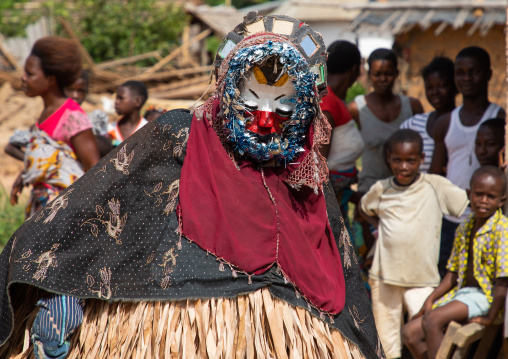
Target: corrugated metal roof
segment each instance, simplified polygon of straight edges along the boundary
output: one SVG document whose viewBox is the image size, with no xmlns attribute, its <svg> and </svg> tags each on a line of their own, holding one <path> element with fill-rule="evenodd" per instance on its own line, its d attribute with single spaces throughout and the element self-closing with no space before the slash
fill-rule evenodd
<svg viewBox="0 0 508 359">
<path fill-rule="evenodd" d="M 441 24 L 436 30 L 436 36 L 448 26 L 452 26 L 455 30 L 467 24 L 472 26 L 467 34 L 471 35 L 476 31 L 480 31 L 481 35 L 486 35 L 493 26 L 506 23 L 506 1 L 492 0 L 477 1 L 453 0 L 446 1 L 425 1 L 417 5 L 412 1 L 390 1 L 379 3 L 369 3 L 362 6 L 355 4 L 346 5 L 346 7 L 357 9 L 361 8 L 361 12 L 351 24 L 350 29 L 360 31 L 363 24 L 379 26 L 382 31 L 394 34 L 401 33 L 416 25 L 426 29 L 434 24 Z"/>
<path fill-rule="evenodd" d="M 285 15 L 304 21 L 350 21 L 357 17 L 360 12 L 359 10 L 349 10 L 344 8 L 343 5 L 350 3 L 352 0 L 288 0 L 279 7 L 272 11 L 270 14 Z M 356 3 L 367 3 L 368 0 L 356 0 Z"/>
<path fill-rule="evenodd" d="M 243 21 L 244 14 L 235 8 L 227 6 L 216 6 L 212 7 L 205 5 L 195 6 L 191 4 L 185 5 L 185 10 L 211 28 L 218 37 L 223 37 Z"/>
<path fill-rule="evenodd" d="M 408 9 L 442 9 L 473 8 L 485 8 L 483 9 L 491 8 L 506 8 L 507 4 L 505 0 L 427 0 L 423 1 L 405 0 L 390 0 L 386 1 L 371 1 L 366 4 L 360 4 L 355 1 L 351 1 L 343 6 L 349 9 Z M 316 0 L 317 3 L 323 2 L 320 0 Z"/>
<path fill-rule="evenodd" d="M 286 2 L 285 0 L 281 0 L 273 1 L 273 0 L 267 2 L 238 9 L 245 14 L 246 14 L 251 11 L 257 11 L 259 15 L 267 15 L 273 13 L 273 11 L 279 7 Z"/>
</svg>

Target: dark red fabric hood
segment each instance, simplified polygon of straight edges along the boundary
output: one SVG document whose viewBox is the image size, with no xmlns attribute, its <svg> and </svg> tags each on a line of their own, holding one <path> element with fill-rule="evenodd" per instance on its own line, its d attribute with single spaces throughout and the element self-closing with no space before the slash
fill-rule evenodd
<svg viewBox="0 0 508 359">
<path fill-rule="evenodd" d="M 312 189 L 304 186 L 299 190 L 291 188 L 283 182 L 288 172 L 270 168 L 261 168 L 256 164 L 245 161 L 237 168 L 222 145 L 217 135 L 206 119 L 198 120 L 194 115 L 181 176 L 179 212 L 183 235 L 206 250 L 244 272 L 258 274 L 262 273 L 277 263 L 285 275 L 315 307 L 325 312 L 336 314 L 343 310 L 345 299 L 345 286 L 340 255 L 328 222 L 325 199 L 321 191 L 317 196 Z"/>
</svg>

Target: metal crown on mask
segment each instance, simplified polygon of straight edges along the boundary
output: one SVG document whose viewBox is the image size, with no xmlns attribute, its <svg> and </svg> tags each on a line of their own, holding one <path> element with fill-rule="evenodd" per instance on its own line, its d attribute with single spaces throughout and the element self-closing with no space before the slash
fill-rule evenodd
<svg viewBox="0 0 508 359">
<path fill-rule="evenodd" d="M 254 161 L 264 163 L 270 161 L 275 164 L 288 164 L 296 160 L 304 150 L 309 128 L 319 112 L 319 101 L 326 89 L 326 49 L 321 35 L 300 21 L 286 16 L 271 16 L 261 17 L 252 12 L 245 17 L 243 22 L 225 37 L 218 51 L 214 61 L 220 104 L 219 120 L 228 143 L 235 153 Z"/>
</svg>

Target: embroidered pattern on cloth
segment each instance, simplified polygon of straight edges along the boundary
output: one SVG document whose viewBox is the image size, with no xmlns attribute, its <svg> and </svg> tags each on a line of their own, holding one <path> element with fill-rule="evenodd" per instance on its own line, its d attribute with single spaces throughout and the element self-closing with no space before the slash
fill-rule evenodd
<svg viewBox="0 0 508 359">
<path fill-rule="evenodd" d="M 48 217 L 43 221 L 44 225 L 50 223 L 61 209 L 65 209 L 68 205 L 69 201 L 68 197 L 75 189 L 71 188 L 54 200 L 47 206 L 41 210 L 35 220 L 36 223 L 43 218 L 47 210 L 49 213 Z"/>
<path fill-rule="evenodd" d="M 173 135 L 177 140 L 175 143 L 173 150 L 173 156 L 175 157 L 179 157 L 183 155 L 183 152 L 186 146 L 189 136 L 189 129 L 188 127 L 186 128 L 180 129 L 176 135 L 174 133 Z"/>
<path fill-rule="evenodd" d="M 93 222 L 98 222 L 106 227 L 108 235 L 116 240 L 117 245 L 122 243 L 119 237 L 127 221 L 127 212 L 121 217 L 120 208 L 120 201 L 113 198 L 108 201 L 108 206 L 110 210 L 109 214 L 109 220 L 102 219 L 106 214 L 105 210 L 100 205 L 96 205 L 95 210 L 98 217 L 89 219 L 82 223 L 81 226 L 86 224 L 91 226 L 91 230 L 92 234 L 96 237 L 98 236 L 98 225 Z"/>
<path fill-rule="evenodd" d="M 113 163 L 116 170 L 124 174 L 125 175 L 129 175 L 128 168 L 134 157 L 134 150 L 127 154 L 127 144 L 123 144 L 118 152 L 117 151 L 116 157 L 110 159 L 109 163 Z M 105 173 L 107 169 L 108 162 L 105 162 L 103 166 L 95 173 L 97 175 L 101 173 Z"/>
<path fill-rule="evenodd" d="M 55 254 L 54 254 L 60 245 L 59 243 L 55 243 L 49 251 L 45 252 L 38 257 L 34 262 L 38 264 L 37 269 L 33 276 L 34 279 L 41 281 L 45 279 L 47 272 L 50 267 L 57 267 L 58 265 Z"/>
<path fill-rule="evenodd" d="M 344 264 L 346 268 L 350 268 L 352 263 L 351 259 L 352 257 L 354 261 L 357 265 L 359 263 L 358 262 L 349 234 L 348 230 L 341 231 L 341 235 L 339 239 L 339 247 L 343 247 L 344 249 Z M 343 218 L 341 216 L 340 220 L 343 227 L 344 228 L 346 228 Z"/>
<path fill-rule="evenodd" d="M 91 275 L 87 275 L 87 284 L 89 288 L 90 292 L 94 293 L 99 299 L 103 299 L 108 300 L 110 299 L 113 293 L 111 286 L 111 268 L 105 267 L 99 270 L 100 283 L 98 285 L 100 289 L 94 290 L 96 282 L 95 278 Z"/>
<path fill-rule="evenodd" d="M 357 308 L 354 304 L 352 307 L 348 307 L 348 310 L 350 314 L 354 321 L 354 323 L 357 328 L 358 329 L 362 330 L 363 329 L 359 326 L 364 322 L 365 318 L 360 318 L 360 316 Z"/>
<path fill-rule="evenodd" d="M 165 150 L 165 151 L 171 148 L 172 144 L 172 140 L 170 139 L 166 139 L 163 146 L 163 150 Z M 162 127 L 162 133 L 171 132 L 171 129 L 174 127 L 170 124 L 167 124 Z"/>
<path fill-rule="evenodd" d="M 153 190 L 149 194 L 145 189 L 145 194 L 150 197 L 156 198 L 155 207 L 156 207 L 163 203 L 163 199 L 161 198 L 165 195 L 168 195 L 167 203 L 163 211 L 166 216 L 172 213 L 175 209 L 178 202 L 178 197 L 180 184 L 180 180 L 176 180 L 170 184 L 167 189 L 161 192 L 163 186 L 162 182 L 158 183 Z"/>
<path fill-rule="evenodd" d="M 172 332 L 183 333 L 188 317 L 192 328 L 201 323 L 194 314 L 206 305 L 209 314 L 217 308 L 229 311 L 240 305 L 257 318 L 256 307 L 267 313 L 275 313 L 266 301 L 266 308 L 262 301 L 245 302 L 255 291 L 264 290 L 275 300 L 293 311 L 288 318 L 305 318 L 304 322 L 284 322 L 288 330 L 303 330 L 301 338 L 308 338 L 307 331 L 343 336 L 350 343 L 346 353 L 356 347 L 356 357 L 382 357 L 382 352 L 376 354 L 375 349 L 380 349 L 370 306 L 357 267 L 353 261 L 350 268 L 344 267 L 344 275 L 347 285 L 346 308 L 357 305 L 360 330 L 356 326 L 351 313 L 346 309 L 336 315 L 328 316 L 308 304 L 275 266 L 260 275 L 245 274 L 223 265 L 224 272 L 217 269 L 217 259 L 194 243 L 183 240 L 179 249 L 178 214 L 163 215 L 164 202 L 154 211 L 154 198 L 147 196 L 160 181 L 165 188 L 180 178 L 184 157 L 172 157 L 172 148 L 165 152 L 162 145 L 182 128 L 189 127 L 191 121 L 189 112 L 175 110 L 166 113 L 126 140 L 128 151 L 135 150 L 136 154 L 129 166 L 129 176 L 115 169 L 110 160 L 116 157 L 121 148 L 115 149 L 99 163 L 98 169 L 107 164 L 107 170 L 99 173 L 87 173 L 62 196 L 72 191 L 65 209 L 61 207 L 49 223 L 42 223 L 48 214 L 47 210 L 38 222 L 33 219 L 27 221 L 6 245 L 0 257 L 0 271 L 10 275 L 1 278 L 0 309 L 0 357 L 8 357 L 11 352 L 18 356 L 23 347 L 25 327 L 17 318 L 29 318 L 34 307 L 29 305 L 19 307 L 15 303 L 36 303 L 38 288 L 83 298 L 98 298 L 110 300 L 87 299 L 84 324 L 71 340 L 71 357 L 120 358 L 119 340 L 125 339 L 114 335 L 123 324 L 130 329 L 124 333 L 141 333 L 140 326 L 149 329 L 148 336 L 132 336 L 132 342 L 127 339 L 124 354 L 139 350 L 163 350 L 160 345 L 151 346 L 152 339 L 157 343 L 166 343 L 169 351 Z M 108 204 L 113 198 L 120 203 L 120 218 L 126 213 L 128 220 L 121 234 L 121 246 L 101 231 L 101 222 L 94 222 L 99 228 L 99 235 L 95 236 L 83 222 L 97 216 L 96 204 L 106 212 L 101 219 L 108 220 Z M 256 329 L 266 343 L 267 355 L 274 354 L 265 314 L 262 321 L 249 320 L 245 310 L 237 317 L 238 333 L 248 324 Z M 324 189 L 329 221 L 335 238 L 339 239 L 344 230 L 335 198 L 327 184 Z M 43 281 L 32 278 L 39 265 L 31 260 L 50 250 L 52 243 L 61 244 L 54 253 L 59 267 L 50 266 Z M 200 347 L 224 344 L 218 331 L 211 333 L 213 341 L 208 342 L 201 336 Z M 5 288 L 23 288 L 21 301 L 16 292 Z M 319 347 L 311 346 L 315 357 L 321 357 Z M 338 248 L 341 259 L 344 263 L 344 246 Z M 104 347 L 89 346 L 90 342 L 105 343 Z M 186 346 L 179 342 L 175 352 L 181 352 Z M 51 244 L 43 244 L 39 238 L 51 238 Z M 161 129 L 170 124 L 173 128 L 165 134 Z M 106 331 L 96 332 L 101 323 L 105 324 Z M 246 343 L 254 343 L 255 332 Z M 176 264 L 174 266 L 170 253 L 175 254 Z M 266 169 L 266 180 L 269 185 L 269 171 Z M 158 329 L 151 327 L 163 322 Z M 169 283 L 165 290 L 160 285 Z M 287 340 L 284 345 L 294 345 Z M 223 307 L 226 302 L 234 305 Z M 168 329 L 166 338 L 163 327 Z M 189 155 L 185 149 L 182 156 Z M 221 328 L 230 322 L 224 321 Z"/>
<path fill-rule="evenodd" d="M 159 266 L 163 268 L 163 276 L 160 281 L 160 285 L 162 289 L 167 289 L 171 282 L 171 274 L 173 270 L 177 263 L 176 259 L 179 255 L 175 253 L 176 248 L 172 246 L 172 248 L 163 254 L 162 263 L 158 264 Z"/>
<path fill-rule="evenodd" d="M 127 156 L 127 145 L 124 145 L 121 149 L 117 154 L 117 158 L 111 159 L 111 162 L 114 163 L 115 167 L 116 170 L 121 172 L 126 175 L 130 174 L 128 173 L 128 167 L 134 156 L 134 151 L 131 151 Z"/>
<path fill-rule="evenodd" d="M 37 281 L 42 281 L 46 278 L 48 271 L 51 267 L 58 267 L 58 262 L 55 255 L 56 251 L 60 245 L 58 242 L 52 245 L 51 249 L 41 254 L 34 260 L 30 260 L 33 254 L 32 250 L 29 250 L 23 253 L 21 257 L 14 261 L 24 263 L 23 268 L 24 271 L 29 272 L 32 268 L 32 263 L 37 263 L 37 268 L 35 272 L 31 277 Z"/>
</svg>

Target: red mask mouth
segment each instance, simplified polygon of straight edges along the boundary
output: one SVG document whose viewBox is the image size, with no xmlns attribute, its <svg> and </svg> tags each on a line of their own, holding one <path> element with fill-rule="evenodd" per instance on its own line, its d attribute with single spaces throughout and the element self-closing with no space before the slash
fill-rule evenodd
<svg viewBox="0 0 508 359">
<path fill-rule="evenodd" d="M 260 111 L 256 110 L 251 112 L 250 121 L 246 128 L 248 131 L 261 135 L 276 133 L 282 133 L 282 123 L 290 118 L 282 117 L 273 112 L 269 111 Z"/>
</svg>

